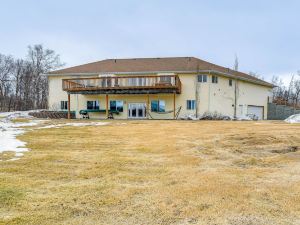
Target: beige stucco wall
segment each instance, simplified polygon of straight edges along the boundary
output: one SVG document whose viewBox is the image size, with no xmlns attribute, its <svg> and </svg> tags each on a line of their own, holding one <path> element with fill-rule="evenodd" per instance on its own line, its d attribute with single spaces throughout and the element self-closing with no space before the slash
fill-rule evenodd
<svg viewBox="0 0 300 225">
<path fill-rule="evenodd" d="M 272 88 L 253 84 L 248 82 L 240 81 L 238 81 L 237 87 L 237 107 L 242 107 L 243 109 L 243 114 L 247 114 L 247 106 L 250 105 L 259 106 L 263 106 L 264 108 L 264 119 L 268 119 L 267 118 L 268 96 L 272 96 Z M 239 109 L 236 114 L 240 115 Z"/>
<path fill-rule="evenodd" d="M 218 84 L 211 83 L 211 74 L 208 74 L 208 83 L 198 83 L 196 74 L 178 74 L 182 84 L 182 94 L 176 94 L 176 108 L 181 106 L 182 108 L 179 116 L 196 115 L 200 116 L 207 112 L 215 112 L 234 117 L 234 94 L 235 86 L 234 79 L 232 86 L 229 86 L 229 78 L 221 76 L 218 76 Z M 237 81 L 237 115 L 247 114 L 247 105 L 251 105 L 264 106 L 264 118 L 267 118 L 267 101 L 271 88 L 243 81 Z M 71 77 L 53 76 L 54 77 L 49 76 L 49 109 L 56 110 L 60 110 L 60 101 L 67 101 L 67 93 L 62 90 L 62 79 Z M 99 100 L 100 104 L 100 109 L 105 109 L 106 104 L 105 95 L 91 95 L 71 94 L 71 109 L 77 112 L 77 117 L 80 109 L 86 109 L 86 100 Z M 128 119 L 128 103 L 147 103 L 147 95 L 109 95 L 109 100 L 120 100 L 124 101 L 124 112 L 114 116 L 117 119 Z M 164 100 L 166 104 L 166 111 L 173 110 L 173 94 L 154 94 L 150 96 L 150 106 L 151 104 L 151 100 Z M 152 112 L 151 116 L 156 119 L 173 119 L 173 113 L 167 114 L 159 114 Z M 197 100 L 197 109 L 193 110 L 187 110 L 186 103 L 187 100 Z M 105 118 L 105 113 L 90 113 L 91 118 Z"/>
</svg>

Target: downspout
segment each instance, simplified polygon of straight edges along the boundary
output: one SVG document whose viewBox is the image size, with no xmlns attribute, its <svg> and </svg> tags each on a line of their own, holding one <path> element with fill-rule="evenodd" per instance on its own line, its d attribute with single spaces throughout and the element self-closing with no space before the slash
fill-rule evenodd
<svg viewBox="0 0 300 225">
<path fill-rule="evenodd" d="M 79 118 L 79 101 L 78 101 L 78 94 L 76 94 L 76 113 L 75 116 L 76 116 L 76 118 Z M 78 117 L 77 117 L 78 116 Z"/>
<path fill-rule="evenodd" d="M 198 97 L 199 93 L 198 92 L 198 85 L 199 87 L 198 80 L 198 74 L 194 77 L 196 78 L 195 85 L 196 83 L 195 88 L 195 93 L 196 97 L 195 95 L 196 104 L 196 108 L 195 106 L 196 113 L 195 114 L 197 119 L 198 117 L 198 104 L 199 106 L 198 101 L 199 100 Z"/>
<path fill-rule="evenodd" d="M 208 112 L 210 112 L 210 105 L 211 91 L 211 83 L 208 79 L 209 86 L 208 101 Z M 209 69 L 209 77 L 208 78 L 210 79 L 211 72 Z"/>
<path fill-rule="evenodd" d="M 237 79 L 235 79 L 235 83 L 234 98 L 234 118 L 238 117 L 237 116 Z"/>
<path fill-rule="evenodd" d="M 195 77 L 195 96 L 196 94 L 195 98 L 196 104 L 195 110 L 196 111 L 195 113 L 197 119 L 198 117 L 198 113 L 199 109 L 198 111 L 199 101 L 199 90 L 198 90 L 200 85 L 198 81 L 199 69 L 199 63 L 197 66 L 197 75 Z"/>
</svg>

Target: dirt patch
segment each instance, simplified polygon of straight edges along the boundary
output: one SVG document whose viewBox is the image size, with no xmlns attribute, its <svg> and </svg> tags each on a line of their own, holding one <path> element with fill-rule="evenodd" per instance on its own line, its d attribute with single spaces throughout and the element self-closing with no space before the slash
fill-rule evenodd
<svg viewBox="0 0 300 225">
<path fill-rule="evenodd" d="M 297 152 L 299 149 L 299 147 L 297 146 L 290 146 L 286 148 L 273 150 L 271 151 L 272 153 L 285 154 L 293 152 Z"/>
</svg>

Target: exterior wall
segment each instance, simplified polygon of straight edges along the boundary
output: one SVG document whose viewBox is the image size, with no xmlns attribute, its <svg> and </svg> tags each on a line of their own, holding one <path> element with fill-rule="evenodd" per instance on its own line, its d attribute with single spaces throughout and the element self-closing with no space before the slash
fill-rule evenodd
<svg viewBox="0 0 300 225">
<path fill-rule="evenodd" d="M 60 101 L 68 101 L 67 92 L 63 91 L 62 88 L 62 79 L 68 77 L 58 77 L 54 76 L 56 77 L 48 77 L 49 92 L 48 101 L 48 108 L 51 110 L 60 110 Z M 71 96 L 71 98 L 74 98 L 74 96 Z"/>
<path fill-rule="evenodd" d="M 267 119 L 268 101 L 268 96 L 272 96 L 271 95 L 272 88 L 258 85 L 242 81 L 238 81 L 237 87 L 237 106 L 241 108 L 243 108 L 243 115 L 247 114 L 247 107 L 248 105 L 259 106 L 263 106 L 264 108 L 264 119 Z M 238 116 L 240 115 L 240 111 L 236 111 L 238 112 Z"/>
<path fill-rule="evenodd" d="M 235 80 L 233 80 L 232 86 L 229 86 L 229 78 L 221 76 L 218 76 L 218 83 L 216 84 L 211 82 L 212 78 L 212 74 L 207 74 L 208 78 L 206 83 L 198 83 L 196 74 L 178 74 L 182 84 L 182 94 L 176 94 L 176 108 L 182 107 L 179 117 L 190 115 L 195 115 L 200 116 L 207 112 L 216 112 L 233 117 L 234 116 L 235 92 Z M 237 116 L 246 115 L 248 105 L 264 106 L 264 118 L 267 119 L 267 100 L 270 95 L 271 88 L 242 81 L 237 81 L 237 104 L 236 108 L 237 112 Z M 49 76 L 49 109 L 54 110 L 60 110 L 60 101 L 67 101 L 67 93 L 62 90 L 62 79 L 69 78 L 72 77 L 52 76 L 54 77 Z M 77 119 L 79 116 L 79 110 L 87 108 L 86 103 L 89 100 L 98 100 L 100 103 L 100 109 L 105 109 L 106 105 L 105 95 L 91 95 L 71 94 L 71 110 L 76 112 Z M 109 95 L 109 100 L 120 100 L 124 101 L 123 112 L 118 115 L 114 115 L 114 118 L 119 119 L 128 119 L 128 103 L 147 103 L 147 95 L 142 95 Z M 166 104 L 165 111 L 173 110 L 173 94 L 150 94 L 150 106 L 151 104 L 151 100 L 164 100 Z M 165 114 L 158 114 L 154 112 L 149 112 L 154 119 L 173 119 L 173 113 Z M 196 110 L 187 110 L 187 100 L 196 100 Z M 105 119 L 105 113 L 90 113 L 91 118 Z"/>
<path fill-rule="evenodd" d="M 114 114 L 114 118 L 117 119 L 127 119 L 128 117 L 128 107 L 129 103 L 145 103 L 147 106 L 148 96 L 143 94 L 144 95 L 109 95 L 109 106 L 111 100 L 119 100 L 123 101 L 123 112 L 120 112 L 119 116 Z M 105 95 L 78 95 L 78 105 L 79 105 L 78 109 L 73 109 L 78 112 L 79 110 L 88 108 L 87 107 L 86 102 L 89 100 L 94 101 L 98 100 L 100 104 L 100 109 L 106 109 L 106 100 Z M 166 111 L 173 110 L 173 95 L 167 94 L 162 94 L 158 95 L 149 95 L 150 105 L 151 108 L 151 100 L 164 100 L 166 104 L 165 109 Z M 154 119 L 173 119 L 173 113 L 163 114 L 159 114 L 154 112 L 150 112 L 150 114 L 153 118 Z M 93 118 L 103 119 L 107 118 L 105 113 L 100 113 L 96 112 L 98 113 L 89 113 L 90 117 Z M 77 101 L 72 104 L 71 102 L 71 105 L 76 105 Z M 78 113 L 77 116 L 79 116 Z"/>
<path fill-rule="evenodd" d="M 199 92 L 200 105 L 199 114 L 197 114 L 201 116 L 204 112 L 217 112 L 223 114 L 223 115 L 234 116 L 234 103 L 235 105 L 234 98 L 234 80 L 232 86 L 229 86 L 229 79 L 225 77 L 218 76 L 218 83 L 212 83 L 212 75 L 208 75 L 208 82 L 206 83 L 199 83 L 198 86 L 200 91 Z"/>
<path fill-rule="evenodd" d="M 193 74 L 178 74 L 180 81 L 181 79 L 182 89 L 181 94 L 177 94 L 176 97 L 176 107 L 180 107 L 181 105 L 181 111 L 179 116 L 194 115 L 196 112 L 196 110 L 188 110 L 187 107 L 187 100 L 196 100 L 196 78 L 198 77 Z"/>
</svg>

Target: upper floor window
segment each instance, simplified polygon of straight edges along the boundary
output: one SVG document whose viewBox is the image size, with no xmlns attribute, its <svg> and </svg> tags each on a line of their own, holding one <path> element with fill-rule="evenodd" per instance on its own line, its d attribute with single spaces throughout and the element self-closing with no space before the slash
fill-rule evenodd
<svg viewBox="0 0 300 225">
<path fill-rule="evenodd" d="M 61 110 L 68 110 L 68 101 L 61 101 Z"/>
<path fill-rule="evenodd" d="M 128 85 L 131 86 L 146 86 L 146 78 L 142 77 L 134 77 L 132 78 L 128 78 Z"/>
<path fill-rule="evenodd" d="M 207 75 L 198 75 L 198 82 L 205 83 L 207 82 Z"/>
<path fill-rule="evenodd" d="M 232 86 L 232 82 L 233 83 L 231 78 L 230 80 L 229 78 L 229 86 Z"/>
<path fill-rule="evenodd" d="M 128 78 L 128 85 L 131 86 L 137 86 L 138 80 L 137 78 Z"/>
<path fill-rule="evenodd" d="M 167 84 L 171 83 L 171 76 L 161 76 L 160 79 L 160 83 L 169 83 Z"/>
<path fill-rule="evenodd" d="M 99 101 L 87 101 L 87 109 L 92 110 L 99 110 L 100 106 L 99 108 Z"/>
<path fill-rule="evenodd" d="M 195 100 L 187 100 L 187 110 L 194 110 L 196 106 L 196 104 Z"/>
<path fill-rule="evenodd" d="M 212 77 L 212 83 L 218 83 L 218 77 L 214 75 Z"/>
<path fill-rule="evenodd" d="M 161 100 L 152 100 L 151 103 L 151 112 L 165 112 L 165 101 Z"/>
<path fill-rule="evenodd" d="M 123 112 L 123 101 L 113 100 L 111 101 L 110 102 L 110 110 L 114 111 Z"/>
</svg>

